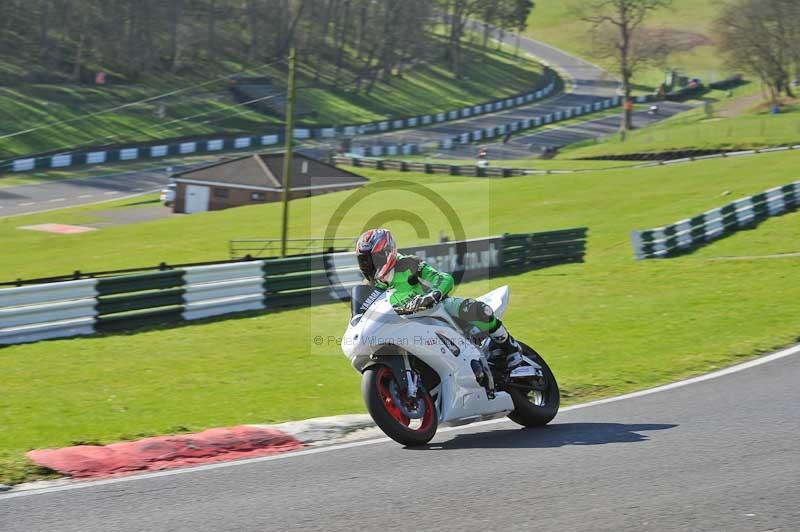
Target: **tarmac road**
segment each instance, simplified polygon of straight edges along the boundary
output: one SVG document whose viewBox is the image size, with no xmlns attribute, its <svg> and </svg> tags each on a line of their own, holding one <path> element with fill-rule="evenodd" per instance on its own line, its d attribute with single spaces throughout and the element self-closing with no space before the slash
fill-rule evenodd
<svg viewBox="0 0 800 532">
<path fill-rule="evenodd" d="M 370 145 L 405 143 L 429 144 L 467 132 L 492 126 L 500 126 L 526 118 L 541 116 L 561 110 L 595 102 L 617 95 L 618 81 L 606 71 L 591 63 L 536 40 L 520 37 L 520 48 L 561 71 L 573 83 L 573 91 L 544 101 L 492 114 L 410 130 L 405 130 L 378 135 L 363 136 L 353 141 L 353 147 Z"/>
<path fill-rule="evenodd" d="M 549 113 L 605 99 L 616 94 L 619 83 L 604 70 L 588 62 L 540 42 L 526 38 L 520 38 L 520 48 L 557 68 L 572 80 L 574 91 L 551 98 L 542 102 L 455 122 L 384 134 L 359 137 L 353 142 L 354 146 L 412 142 L 425 144 L 480 128 L 499 125 L 529 117 L 541 116 Z M 158 190 L 170 181 L 164 170 L 126 172 L 82 179 L 59 180 L 38 184 L 0 188 L 0 218 L 10 216 L 85 204 Z M 324 157 L 335 147 L 327 144 L 322 146 L 301 148 L 308 155 Z M 523 156 L 530 156 L 530 150 L 523 140 L 542 134 L 533 132 L 530 136 L 520 137 L 509 144 L 519 149 Z M 583 128 L 583 133 L 601 136 L 608 134 L 608 123 L 594 132 L 594 122 Z M 469 146 L 451 153 L 453 157 L 475 157 L 474 147 Z M 504 157 L 497 157 L 494 153 L 502 153 L 493 147 L 490 158 L 510 158 L 513 150 Z M 554 133 L 547 133 L 547 139 L 554 139 Z"/>
<path fill-rule="evenodd" d="M 219 159 L 188 163 L 173 163 L 167 166 L 153 166 L 146 169 L 118 172 L 84 178 L 58 179 L 35 184 L 0 187 L 0 218 L 64 208 L 107 201 L 159 191 L 170 182 L 172 174 L 206 165 Z"/>
<path fill-rule="evenodd" d="M 292 529 L 328 531 L 492 530 L 631 531 L 795 531 L 800 521 L 800 419 L 797 408 L 800 398 L 800 354 L 794 354 L 738 372 L 647 395 L 561 412 L 552 425 L 542 429 L 522 429 L 508 421 L 441 432 L 429 447 L 411 450 L 384 440 L 324 448 L 278 458 L 91 485 L 60 491 L 0 497 L 0 529 L 5 532 L 180 531 L 280 531 Z"/>
<path fill-rule="evenodd" d="M 517 159 L 529 157 L 540 154 L 544 148 L 549 147 L 557 148 L 581 141 L 594 138 L 601 138 L 618 132 L 620 124 L 620 115 L 614 115 L 573 124 L 573 125 L 536 130 L 531 134 L 515 136 L 507 143 L 498 142 L 488 143 L 480 143 L 470 146 L 459 146 L 452 150 L 444 150 L 438 153 L 439 157 L 474 159 L 480 146 L 487 149 L 489 160 Z M 638 111 L 634 113 L 634 125 L 638 128 L 645 127 L 674 115 L 692 108 L 690 104 L 675 102 L 659 102 L 659 113 L 653 116 L 646 111 Z"/>
<path fill-rule="evenodd" d="M 133 171 L 86 178 L 56 180 L 44 183 L 5 187 L 0 188 L 0 218 L 15 215 L 31 213 L 121 198 L 127 196 L 155 191 L 161 188 L 169 182 L 169 173 L 160 169 L 151 171 Z"/>
</svg>

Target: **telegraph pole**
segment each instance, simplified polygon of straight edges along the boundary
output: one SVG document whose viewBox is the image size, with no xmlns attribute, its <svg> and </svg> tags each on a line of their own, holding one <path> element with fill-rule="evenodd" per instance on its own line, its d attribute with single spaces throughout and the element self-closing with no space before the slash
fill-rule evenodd
<svg viewBox="0 0 800 532">
<path fill-rule="evenodd" d="M 296 51 L 293 46 L 289 53 L 289 65 L 286 116 L 285 141 L 285 151 L 283 169 L 283 186 L 282 199 L 283 207 L 282 222 L 281 245 L 281 257 L 285 257 L 287 253 L 288 213 L 290 189 L 290 181 L 293 153 L 293 138 L 295 106 Z"/>
</svg>

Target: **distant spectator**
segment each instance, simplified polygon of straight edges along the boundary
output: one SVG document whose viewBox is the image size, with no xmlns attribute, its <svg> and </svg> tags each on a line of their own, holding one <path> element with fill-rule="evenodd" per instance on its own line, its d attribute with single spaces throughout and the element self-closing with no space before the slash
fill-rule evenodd
<svg viewBox="0 0 800 532">
<path fill-rule="evenodd" d="M 632 98 L 628 99 L 627 99 L 623 105 L 624 110 L 630 112 L 634 111 L 634 102 Z"/>
</svg>

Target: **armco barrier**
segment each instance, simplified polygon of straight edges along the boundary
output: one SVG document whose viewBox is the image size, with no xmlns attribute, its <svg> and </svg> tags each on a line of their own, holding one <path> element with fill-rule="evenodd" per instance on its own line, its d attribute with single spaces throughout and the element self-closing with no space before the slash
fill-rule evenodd
<svg viewBox="0 0 800 532">
<path fill-rule="evenodd" d="M 621 105 L 623 100 L 620 95 L 595 102 L 593 106 L 579 106 L 537 117 L 523 119 L 498 127 L 490 127 L 442 139 L 438 142 L 438 148 L 444 150 L 453 149 L 461 145 L 465 145 L 485 139 L 489 139 L 509 134 L 532 129 L 542 125 L 558 122 L 588 113 L 600 111 Z M 646 95 L 641 101 L 649 101 L 654 98 Z"/>
<path fill-rule="evenodd" d="M 535 269 L 568 263 L 577 263 L 585 261 L 587 228 L 576 228 L 572 229 L 530 234 L 506 234 L 503 239 L 503 266 L 505 270 L 510 271 Z"/>
<path fill-rule="evenodd" d="M 357 167 L 373 168 L 381 170 L 395 170 L 403 172 L 415 172 L 431 174 L 440 174 L 479 177 L 509 177 L 525 175 L 527 170 L 516 168 L 479 167 L 474 164 L 468 165 L 455 165 L 421 162 L 410 162 L 356 157 L 338 156 L 333 159 L 336 164 L 342 164 Z"/>
<path fill-rule="evenodd" d="M 0 345 L 20 343 L 44 339 L 90 334 L 95 331 L 94 325 L 96 320 L 95 307 L 97 293 L 96 289 L 97 279 L 84 279 L 48 284 L 9 288 L 0 290 Z"/>
<path fill-rule="evenodd" d="M 142 327 L 242 312 L 293 308 L 348 299 L 351 287 L 363 282 L 353 253 L 332 253 L 292 257 L 194 266 L 143 273 L 48 283 L 0 289 L 0 345 L 20 343 L 52 338 L 136 329 Z M 562 264 L 582 261 L 585 253 L 586 228 L 503 236 L 410 247 L 400 251 L 420 257 L 438 269 L 452 273 L 458 282 Z"/>
<path fill-rule="evenodd" d="M 173 321 L 182 317 L 184 301 L 183 270 L 168 270 L 158 272 L 98 279 L 97 288 L 98 295 L 96 309 L 97 315 L 95 327 L 98 332 L 103 332 L 121 330 Z"/>
<path fill-rule="evenodd" d="M 664 258 L 689 252 L 712 241 L 731 234 L 739 230 L 755 226 L 767 218 L 796 210 L 800 204 L 800 180 L 787 185 L 770 189 L 765 192 L 737 200 L 719 208 L 713 209 L 697 216 L 658 228 L 632 232 L 632 241 L 636 259 Z"/>
<path fill-rule="evenodd" d="M 0 174 L 21 172 L 123 161 L 154 159 L 170 156 L 207 153 L 263 147 L 275 147 L 284 144 L 284 133 L 276 130 L 257 134 L 223 134 L 177 139 L 167 139 L 132 145 L 98 146 L 58 153 L 35 154 L 8 160 L 0 161 Z M 332 138 L 337 135 L 350 136 L 371 134 L 417 127 L 422 124 L 455 120 L 515 107 L 549 96 L 559 85 L 558 78 L 552 70 L 547 68 L 544 87 L 511 98 L 436 114 L 420 115 L 391 120 L 357 125 L 310 127 L 297 127 L 294 131 L 294 138 L 299 140 Z M 372 156 L 395 153 L 411 154 L 418 152 L 418 145 L 396 144 L 389 146 L 372 146 L 375 152 L 361 154 Z"/>
<path fill-rule="evenodd" d="M 265 308 L 264 294 L 263 261 L 249 261 L 240 263 L 206 266 L 188 267 L 184 269 L 184 280 L 185 286 L 183 320 L 191 320 L 238 312 L 260 310 Z"/>
<path fill-rule="evenodd" d="M 462 168 L 475 165 L 451 165 L 429 161 L 412 162 L 375 159 L 347 156 L 338 156 L 333 159 L 336 164 L 340 164 L 384 170 L 398 170 L 402 172 L 410 172 L 434 174 L 462 175 L 473 172 Z M 730 158 L 795 150 L 800 150 L 800 145 L 788 145 L 728 152 L 714 152 L 710 150 L 695 150 L 695 152 L 712 153 L 708 155 L 701 155 L 665 160 L 658 160 L 646 162 L 635 166 L 621 166 L 604 168 L 610 170 L 625 168 L 639 168 L 686 163 L 718 158 Z M 490 166 L 477 171 L 477 177 L 509 177 L 523 175 L 542 175 L 584 173 L 598 171 L 592 168 L 580 169 L 547 169 L 525 168 L 506 168 Z M 622 155 L 585 158 L 585 160 L 629 160 L 627 156 Z"/>
</svg>

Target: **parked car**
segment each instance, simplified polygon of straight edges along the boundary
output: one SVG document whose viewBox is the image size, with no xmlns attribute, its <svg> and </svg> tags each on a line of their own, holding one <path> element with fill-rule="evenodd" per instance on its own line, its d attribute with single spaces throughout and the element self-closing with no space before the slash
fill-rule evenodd
<svg viewBox="0 0 800 532">
<path fill-rule="evenodd" d="M 164 205 L 168 207 L 172 206 L 175 200 L 176 194 L 176 184 L 172 183 L 160 191 L 160 200 Z"/>
</svg>

